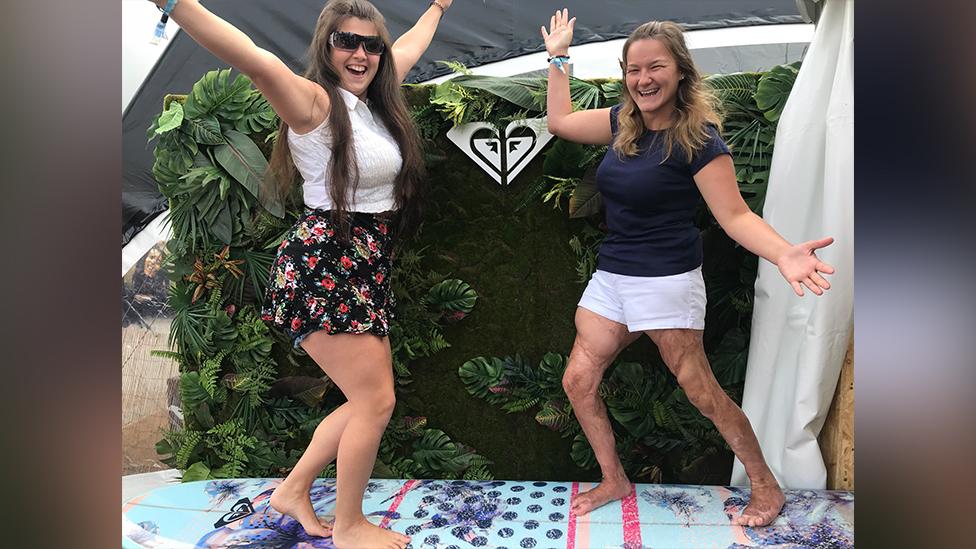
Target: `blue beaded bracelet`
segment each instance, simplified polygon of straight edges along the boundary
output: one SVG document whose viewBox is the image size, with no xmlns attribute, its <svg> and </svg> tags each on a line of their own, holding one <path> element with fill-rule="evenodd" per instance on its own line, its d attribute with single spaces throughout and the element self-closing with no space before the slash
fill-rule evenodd
<svg viewBox="0 0 976 549">
<path fill-rule="evenodd" d="M 570 57 L 567 55 L 561 55 L 559 56 L 552 56 L 547 59 L 549 63 L 555 65 L 557 69 L 563 71 L 563 66 L 568 64 Z"/>
<path fill-rule="evenodd" d="M 157 7 L 163 14 L 160 20 L 156 25 L 153 37 L 150 42 L 153 44 L 158 44 L 161 40 L 166 39 L 165 28 L 169 18 L 169 15 L 175 7 L 179 0 L 168 0 L 166 6 L 162 8 Z"/>
<path fill-rule="evenodd" d="M 175 7 L 179 0 L 169 0 L 164 8 L 159 8 L 167 17 Z"/>
</svg>

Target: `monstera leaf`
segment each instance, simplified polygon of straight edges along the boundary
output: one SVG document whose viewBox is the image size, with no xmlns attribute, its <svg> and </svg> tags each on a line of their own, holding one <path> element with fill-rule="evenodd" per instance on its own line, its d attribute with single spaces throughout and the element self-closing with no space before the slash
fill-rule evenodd
<svg viewBox="0 0 976 549">
<path fill-rule="evenodd" d="M 458 311 L 467 314 L 474 308 L 477 297 L 477 293 L 466 283 L 458 279 L 447 279 L 433 286 L 429 291 L 427 297 L 427 302 L 438 309 L 445 311 Z"/>
<path fill-rule="evenodd" d="M 429 471 L 437 471 L 460 472 L 470 465 L 470 454 L 463 453 L 442 430 L 429 429 L 414 444 L 414 451 L 411 456 L 412 460 Z"/>
<path fill-rule="evenodd" d="M 550 176 L 565 178 L 572 178 L 581 177 L 584 172 L 583 161 L 586 153 L 585 146 L 564 139 L 556 138 L 545 154 L 543 165 L 543 173 Z"/>
<path fill-rule="evenodd" d="M 459 369 L 459 375 L 470 394 L 483 398 L 489 398 L 496 395 L 491 390 L 502 381 L 505 371 L 505 365 L 501 359 L 495 358 L 476 357 L 464 363 Z"/>
<path fill-rule="evenodd" d="M 745 377 L 748 356 L 749 338 L 747 333 L 743 329 L 735 328 L 727 333 L 710 359 L 715 376 L 723 386 L 727 386 L 742 383 Z"/>
<path fill-rule="evenodd" d="M 198 118 L 205 115 L 214 115 L 221 119 L 228 120 L 237 120 L 243 117 L 246 108 L 251 98 L 251 80 L 243 74 L 238 74 L 234 80 L 230 80 L 231 69 L 207 72 L 198 82 L 194 85 L 183 106 L 185 118 Z"/>
<path fill-rule="evenodd" d="M 778 121 L 797 77 L 800 63 L 796 62 L 788 65 L 778 65 L 766 73 L 759 79 L 755 95 L 756 104 L 763 111 L 765 118 L 771 122 Z"/>
<path fill-rule="evenodd" d="M 539 365 L 540 379 L 548 383 L 545 388 L 550 390 L 555 389 L 562 391 L 561 382 L 567 363 L 567 356 L 560 354 L 547 351 Z"/>
<path fill-rule="evenodd" d="M 259 93 L 253 93 L 240 119 L 234 121 L 234 129 L 243 133 L 260 133 L 271 129 L 277 125 L 277 116 L 265 97 Z"/>
</svg>

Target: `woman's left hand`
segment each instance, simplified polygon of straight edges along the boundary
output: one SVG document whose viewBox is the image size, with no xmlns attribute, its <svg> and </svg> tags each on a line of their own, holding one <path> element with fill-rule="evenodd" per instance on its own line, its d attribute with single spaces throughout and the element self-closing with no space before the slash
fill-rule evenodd
<svg viewBox="0 0 976 549">
<path fill-rule="evenodd" d="M 830 288 L 830 284 L 821 274 L 831 274 L 835 271 L 833 267 L 821 261 L 815 254 L 815 250 L 826 247 L 835 241 L 831 236 L 823 239 L 810 241 L 795 245 L 788 249 L 779 259 L 777 265 L 781 273 L 793 288 L 795 293 L 799 296 L 804 296 L 803 285 L 817 295 L 822 295 L 825 290 Z"/>
</svg>

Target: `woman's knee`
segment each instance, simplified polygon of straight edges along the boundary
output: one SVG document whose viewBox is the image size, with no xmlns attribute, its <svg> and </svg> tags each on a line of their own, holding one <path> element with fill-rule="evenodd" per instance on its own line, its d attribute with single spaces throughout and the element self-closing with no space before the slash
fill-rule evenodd
<svg viewBox="0 0 976 549">
<path fill-rule="evenodd" d="M 564 391 L 571 400 L 574 400 L 597 394 L 605 367 L 584 352 L 575 347 L 562 378 L 562 386 Z"/>
<path fill-rule="evenodd" d="M 678 382 L 692 404 L 705 416 L 711 420 L 722 403 L 730 400 L 721 387 L 710 373 L 699 369 L 699 364 L 685 366 L 677 377 Z"/>
<path fill-rule="evenodd" d="M 385 423 L 392 416 L 396 403 L 395 393 L 392 386 L 388 388 L 378 389 L 368 394 L 360 396 L 354 399 L 350 399 L 350 404 L 358 413 L 363 414 Z"/>
</svg>

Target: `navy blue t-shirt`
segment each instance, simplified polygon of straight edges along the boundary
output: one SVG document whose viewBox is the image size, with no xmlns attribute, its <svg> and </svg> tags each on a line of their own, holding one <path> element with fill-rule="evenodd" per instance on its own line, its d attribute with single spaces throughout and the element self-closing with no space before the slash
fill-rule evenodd
<svg viewBox="0 0 976 549">
<path fill-rule="evenodd" d="M 606 208 L 606 221 L 609 231 L 599 251 L 597 268 L 612 273 L 635 276 L 666 276 L 691 271 L 702 264 L 702 244 L 699 231 L 693 220 L 702 197 L 692 177 L 718 155 L 729 154 L 729 149 L 714 126 L 708 126 L 710 138 L 689 162 L 680 146 L 675 145 L 669 159 L 662 163 L 664 139 L 663 131 L 647 130 L 638 141 L 639 155 L 621 160 L 611 146 L 597 170 L 597 184 Z M 617 118 L 621 105 L 615 105 L 610 112 L 612 133 L 615 139 L 618 129 Z"/>
</svg>

